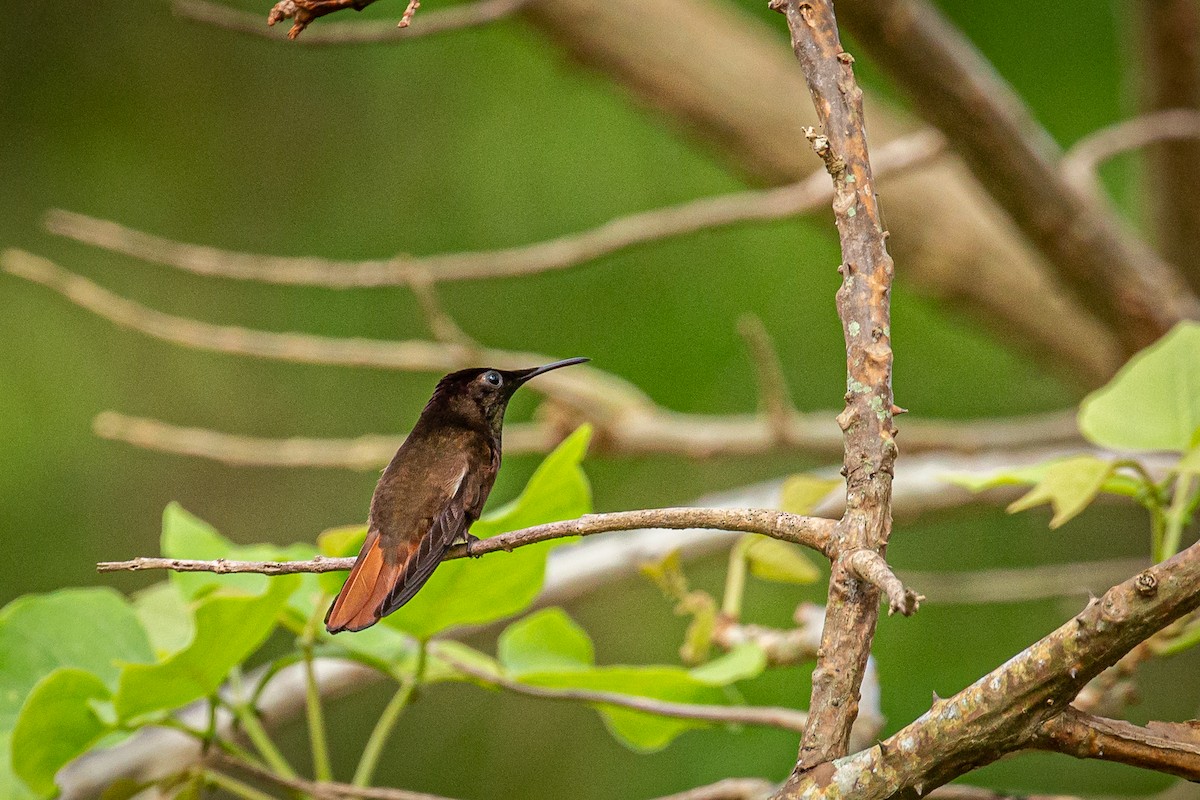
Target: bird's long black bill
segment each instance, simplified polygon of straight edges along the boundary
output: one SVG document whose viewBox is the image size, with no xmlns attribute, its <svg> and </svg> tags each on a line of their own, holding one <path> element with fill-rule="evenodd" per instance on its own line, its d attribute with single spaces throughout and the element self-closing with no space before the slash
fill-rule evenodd
<svg viewBox="0 0 1200 800">
<path fill-rule="evenodd" d="M 520 382 L 523 383 L 534 377 L 556 369 L 586 362 L 591 359 L 584 357 L 576 357 L 555 362 L 527 370 L 518 373 Z"/>
</svg>

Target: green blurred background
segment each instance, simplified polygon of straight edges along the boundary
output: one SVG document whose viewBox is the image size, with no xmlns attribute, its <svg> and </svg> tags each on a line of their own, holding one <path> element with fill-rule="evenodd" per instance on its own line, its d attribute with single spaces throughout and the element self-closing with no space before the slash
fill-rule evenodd
<svg viewBox="0 0 1200 800">
<path fill-rule="evenodd" d="M 384 338 L 423 338 L 426 330 L 413 297 L 403 289 L 338 291 L 206 281 L 43 234 L 39 217 L 52 206 L 78 211 L 177 239 L 262 253 L 370 258 L 511 246 L 593 226 L 619 214 L 740 188 L 737 176 L 599 76 L 584 72 L 519 21 L 400 44 L 306 50 L 173 19 L 167 2 L 5 2 L 0 51 L 0 244 L 29 249 L 156 309 L 250 327 Z M 161 510 L 175 499 L 238 542 L 312 540 L 324 527 L 362 521 L 376 477 L 369 472 L 232 468 L 101 441 L 90 434 L 92 416 L 105 409 L 260 436 L 347 436 L 405 431 L 437 376 L 290 365 L 187 351 L 112 326 L 39 287 L 0 274 L 0 536 L 0 604 L 23 593 L 104 582 L 131 591 L 152 577 L 96 577 L 94 561 L 156 553 Z M 753 375 L 735 324 L 746 311 L 759 315 L 778 342 L 796 401 L 805 410 L 839 406 L 845 361 L 833 303 L 838 257 L 831 225 L 823 220 L 749 226 L 648 246 L 567 271 L 523 279 L 459 283 L 443 288 L 444 304 L 469 334 L 492 346 L 589 357 L 679 411 L 736 412 L 754 408 Z M 616 744 L 589 710 L 504 696 L 457 684 L 431 689 L 405 716 L 384 760 L 380 782 L 466 798 L 647 797 L 732 775 L 783 778 L 794 759 L 795 736 L 766 730 L 690 732 L 659 755 L 636 755 Z M 1129 112 L 1127 26 L 1117 4 L 1070 0 L 998 3 L 942 2 L 1064 145 Z M 1009 351 L 1002 340 L 900 287 L 894 297 L 897 399 L 917 417 L 964 417 L 1057 409 L 1077 402 L 1080 390 Z M 931 692 L 951 694 L 1056 625 L 1078 605 L 1048 602 L 982 607 L 925 607 L 914 619 L 882 621 L 878 641 L 884 708 L 893 729 L 927 709 Z M 997 509 L 972 509 L 900 526 L 888 555 L 902 569 L 967 569 L 1134 555 L 1146 551 L 1145 521 L 1137 514 L 1106 506 L 1051 534 L 1043 512 L 1007 517 Z M 675 458 L 589 460 L 598 510 L 671 504 L 815 465 L 793 457 L 697 462 Z M 650 585 L 631 579 L 571 608 L 596 637 L 600 663 L 674 660 L 684 624 Z M 1142 793 L 1165 785 L 1152 774 L 1051 756 L 1007 760 L 972 776 L 972 781 L 1017 790 Z M 1196 654 L 1149 667 L 1135 718 L 1189 714 L 1200 701 Z M 387 692 L 379 686 L 333 707 L 336 765 L 345 777 Z M 745 687 L 750 702 L 804 706 L 808 687 L 800 670 L 781 670 Z M 755 585 L 748 606 L 758 622 L 784 625 L 799 597 L 793 588 Z M 515 494 L 538 459 L 509 457 L 493 496 L 498 504 Z M 729 0 L 774 29 L 786 48 L 785 28 L 760 0 Z M 689 570 L 701 586 L 719 586 L 723 563 L 718 558 Z M 1134 197 L 1132 171 L 1120 165 L 1108 175 L 1121 199 Z M 397 17 L 403 3 L 380 2 L 356 19 Z M 305 737 L 298 726 L 280 735 L 299 754 Z M 534 398 L 524 397 L 509 419 L 528 418 Z M 871 87 L 887 92 L 864 59 L 862 73 Z M 239 7 L 264 13 L 270 3 L 239 0 Z"/>
</svg>

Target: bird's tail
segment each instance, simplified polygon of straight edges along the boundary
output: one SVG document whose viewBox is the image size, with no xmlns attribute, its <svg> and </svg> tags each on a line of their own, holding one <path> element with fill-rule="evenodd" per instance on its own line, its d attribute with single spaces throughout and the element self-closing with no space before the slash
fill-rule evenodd
<svg viewBox="0 0 1200 800">
<path fill-rule="evenodd" d="M 351 572 L 325 618 L 326 629 L 331 633 L 361 630 L 376 623 L 382 617 L 382 606 L 393 588 L 399 580 L 407 559 L 403 557 L 387 557 L 379 543 L 379 531 L 372 530 L 368 534 Z"/>
</svg>

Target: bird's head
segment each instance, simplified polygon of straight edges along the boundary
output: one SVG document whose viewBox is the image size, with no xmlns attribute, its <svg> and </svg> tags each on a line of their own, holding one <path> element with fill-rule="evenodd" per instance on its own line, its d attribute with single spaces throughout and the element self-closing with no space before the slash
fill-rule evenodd
<svg viewBox="0 0 1200 800">
<path fill-rule="evenodd" d="M 443 418 L 452 417 L 471 427 L 488 429 L 498 436 L 502 428 L 504 413 L 509 401 L 518 388 L 534 377 L 559 368 L 586 362 L 589 358 L 577 357 L 527 369 L 505 370 L 487 367 L 469 368 L 451 373 L 442 378 L 426 408 L 426 414 L 432 412 Z"/>
</svg>

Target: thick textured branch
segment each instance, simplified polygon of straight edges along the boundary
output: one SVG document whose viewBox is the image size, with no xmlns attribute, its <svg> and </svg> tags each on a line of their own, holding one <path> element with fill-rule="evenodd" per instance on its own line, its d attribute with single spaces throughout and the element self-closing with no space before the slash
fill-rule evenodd
<svg viewBox="0 0 1200 800">
<path fill-rule="evenodd" d="M 809 130 L 808 137 L 832 177 L 835 194 L 833 205 L 842 251 L 842 285 L 836 296 L 846 344 L 847 376 L 846 409 L 837 417 L 845 438 L 844 473 L 847 481 L 846 510 L 834 533 L 834 548 L 839 554 L 865 549 L 883 557 L 891 530 L 891 485 L 896 451 L 891 380 L 890 311 L 889 297 L 894 269 L 887 248 L 867 147 L 861 91 L 854 80 L 851 57 L 842 50 L 831 1 L 772 0 L 771 7 L 785 13 L 795 53 L 803 71 L 825 135 Z M 824 633 L 813 681 L 809 723 L 802 742 L 795 775 L 846 754 L 878 614 L 879 589 L 858 577 L 840 557 L 832 567 Z"/>
<path fill-rule="evenodd" d="M 1080 758 L 1107 760 L 1162 772 L 1200 783 L 1200 722 L 1176 723 L 1151 722 L 1145 728 L 1122 720 L 1105 719 L 1070 708 L 1063 713 L 1046 721 L 1035 741 L 1035 746 Z"/>
<path fill-rule="evenodd" d="M 1173 109 L 1200 112 L 1200 7 L 1192 0 L 1142 0 L 1129 6 L 1128 13 L 1136 19 L 1136 67 L 1140 69 L 1139 104 L 1143 112 L 1152 113 Z M 1200 139 L 1171 138 L 1155 145 L 1146 152 L 1144 190 L 1148 205 L 1145 218 L 1154 233 L 1154 239 L 1161 253 L 1182 271 L 1194 291 L 1200 293 L 1200 216 L 1195 212 L 1200 206 Z M 1163 176 L 1170 176 L 1169 189 L 1162 187 Z"/>
<path fill-rule="evenodd" d="M 832 540 L 833 520 L 798 515 L 766 509 L 730 509 L 681 507 L 592 514 L 577 519 L 544 524 L 502 534 L 472 543 L 469 555 L 478 556 L 499 551 L 511 552 L 515 548 L 555 539 L 616 531 L 656 528 L 684 530 L 697 529 L 716 529 L 761 534 L 802 545 L 828 555 Z M 355 558 L 318 558 L 308 561 L 271 562 L 220 560 L 210 561 L 145 557 L 121 562 L 100 562 L 96 568 L 101 572 L 159 569 L 224 573 L 252 572 L 272 575 L 349 570 L 353 565 Z M 457 545 L 446 552 L 445 559 L 468 557 L 467 545 Z"/>
<path fill-rule="evenodd" d="M 958 30 L 927 0 L 839 0 L 838 9 L 847 27 L 893 80 L 911 95 L 920 112 L 943 132 L 982 183 L 1047 258 L 1078 297 L 1115 328 L 1130 353 L 1154 341 L 1180 320 L 1200 317 L 1200 303 L 1176 270 L 1123 228 L 1111 210 L 1074 190 L 1056 171 L 1059 149 L 1017 96 Z"/>
<path fill-rule="evenodd" d="M 915 799 L 958 776 L 1012 752 L 1041 745 L 1047 722 L 1067 710 L 1071 701 L 1088 682 L 1158 630 L 1200 606 L 1200 544 L 1196 544 L 1163 563 L 1153 566 L 1109 590 L 1061 627 L 949 699 L 936 701 L 928 712 L 878 745 L 791 779 L 780 797 L 791 800 L 840 797 L 838 786 L 854 785 L 858 800 Z"/>
</svg>

